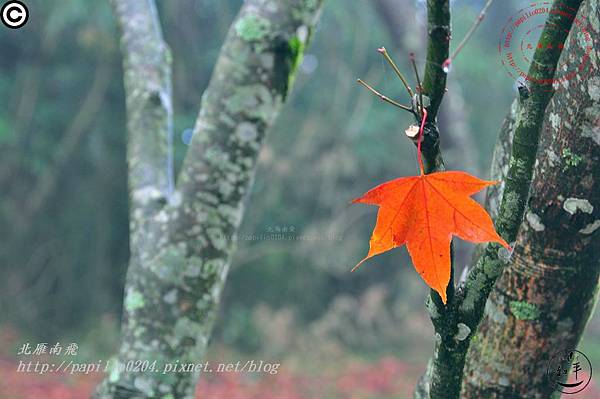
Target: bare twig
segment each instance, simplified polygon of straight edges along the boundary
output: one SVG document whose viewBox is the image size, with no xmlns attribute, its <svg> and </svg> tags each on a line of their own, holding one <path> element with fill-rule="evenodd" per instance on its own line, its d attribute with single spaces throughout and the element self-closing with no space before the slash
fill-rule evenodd
<svg viewBox="0 0 600 399">
<path fill-rule="evenodd" d="M 162 37 L 154 0 L 112 0 L 114 11 L 120 23 L 130 133 L 128 147 L 133 232 L 132 254 L 126 278 L 122 338 L 118 359 L 121 364 L 151 355 L 167 362 L 196 362 L 204 356 L 228 270 L 237 232 L 242 219 L 246 195 L 251 189 L 260 149 L 291 89 L 302 53 L 280 45 L 280 38 L 294 38 L 303 50 L 317 21 L 323 1 L 283 0 L 272 1 L 277 7 L 267 7 L 262 0 L 247 0 L 241 8 L 225 40 L 206 91 L 195 127 L 195 133 L 202 141 L 193 140 L 181 167 L 175 191 L 167 203 L 161 190 L 167 186 L 165 141 L 171 115 L 170 56 Z M 158 391 L 163 396 L 182 398 L 192 397 L 199 373 L 171 372 L 168 382 L 153 373 L 138 374 L 125 371 L 105 379 L 96 392 L 96 398 L 111 399 L 118 397 L 155 397 Z M 256 107 L 239 106 L 242 98 L 256 98 Z M 278 60 L 268 65 L 261 61 L 266 56 Z M 224 189 L 223 176 L 230 176 L 229 185 Z M 173 333 L 179 338 L 176 346 L 171 343 Z M 254 34 L 258 25 L 261 35 Z"/>
<path fill-rule="evenodd" d="M 451 63 L 458 55 L 477 29 L 482 22 L 486 15 L 486 12 L 493 2 L 493 0 L 488 0 L 484 6 L 477 19 L 466 34 L 462 40 L 456 48 L 444 63 L 443 66 L 444 68 L 448 68 Z"/>
<path fill-rule="evenodd" d="M 362 80 L 357 78 L 357 82 L 362 85 L 366 88 L 371 92 L 382 100 L 397 107 L 412 113 L 414 112 L 413 109 L 407 106 L 401 104 L 380 93 L 371 86 Z"/>
<path fill-rule="evenodd" d="M 384 56 L 384 57 L 390 65 L 402 82 L 407 91 L 407 92 L 412 100 L 412 98 L 414 94 L 407 81 L 397 66 L 391 58 L 385 47 L 378 48 L 378 52 Z"/>
</svg>

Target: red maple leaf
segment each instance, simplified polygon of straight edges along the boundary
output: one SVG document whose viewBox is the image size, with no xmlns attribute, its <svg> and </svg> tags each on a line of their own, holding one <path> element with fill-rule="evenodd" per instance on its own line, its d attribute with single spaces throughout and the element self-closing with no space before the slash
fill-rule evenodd
<svg viewBox="0 0 600 399">
<path fill-rule="evenodd" d="M 439 172 L 425 175 L 420 157 L 420 141 L 419 142 L 419 162 L 422 175 L 399 178 L 379 185 L 352 202 L 357 203 L 365 203 L 379 206 L 376 225 L 370 240 L 370 249 L 367 255 L 353 270 L 369 258 L 405 244 L 415 268 L 429 286 L 438 292 L 445 304 L 447 300 L 446 292 L 451 272 L 450 243 L 453 235 L 472 242 L 478 243 L 491 241 L 499 243 L 510 250 L 509 244 L 499 236 L 489 215 L 471 196 L 486 187 L 498 183 L 491 181 L 485 181 L 461 171 Z M 424 114 L 419 135 L 420 140 L 427 113 Z"/>
</svg>

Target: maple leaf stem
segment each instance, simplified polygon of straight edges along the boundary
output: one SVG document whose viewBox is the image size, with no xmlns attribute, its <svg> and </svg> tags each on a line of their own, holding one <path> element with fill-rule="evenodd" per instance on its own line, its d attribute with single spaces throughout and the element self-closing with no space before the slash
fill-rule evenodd
<svg viewBox="0 0 600 399">
<path fill-rule="evenodd" d="M 423 137 L 424 128 L 427 118 L 427 110 L 424 108 L 422 108 L 423 118 L 422 116 L 421 124 L 418 137 L 417 151 L 418 153 L 418 161 L 421 175 L 425 175 L 424 168 L 422 158 L 421 145 Z"/>
<path fill-rule="evenodd" d="M 361 79 L 357 79 L 357 82 L 366 88 L 382 100 L 399 108 L 412 113 L 414 114 L 414 110 L 411 108 L 407 106 L 403 105 L 388 97 L 382 94 L 375 89 L 367 83 Z"/>
</svg>

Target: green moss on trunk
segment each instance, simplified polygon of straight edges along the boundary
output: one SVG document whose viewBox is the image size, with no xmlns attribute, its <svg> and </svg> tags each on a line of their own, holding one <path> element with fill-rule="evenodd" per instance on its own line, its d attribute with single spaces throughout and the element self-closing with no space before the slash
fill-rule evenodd
<svg viewBox="0 0 600 399">
<path fill-rule="evenodd" d="M 122 338 L 118 359 L 121 365 L 134 361 L 155 361 L 155 371 L 113 370 L 97 391 L 97 398 L 192 398 L 199 373 L 176 369 L 166 373 L 161 372 L 173 364 L 197 364 L 201 361 L 208 343 L 235 243 L 233 238 L 242 220 L 245 198 L 252 184 L 258 154 L 288 94 L 305 46 L 318 17 L 323 0 L 274 0 L 276 7 L 267 7 L 262 0 L 248 0 L 244 4 L 225 41 L 208 87 L 204 94 L 193 140 L 183 164 L 176 189 L 166 204 L 158 189 L 132 192 L 132 252 L 127 276 Z M 124 46 L 125 60 L 138 60 L 139 64 L 125 61 L 126 82 L 146 83 L 145 71 L 134 67 L 156 60 L 161 68 L 163 61 L 152 50 L 163 48 L 162 38 L 150 35 L 158 25 L 152 1 L 112 0 L 122 27 L 124 40 L 140 41 L 140 46 Z M 142 128 L 154 119 L 146 112 L 130 112 L 130 168 L 136 168 L 139 142 L 150 148 L 144 154 L 145 168 L 163 170 L 164 158 L 154 159 L 158 151 L 151 151 L 162 142 Z M 135 85 L 127 84 L 128 108 L 136 110 L 140 107 Z M 170 102 L 169 92 L 149 96 L 156 107 Z M 166 133 L 162 125 L 151 131 L 157 135 Z M 140 204 L 151 204 L 140 210 Z"/>
</svg>

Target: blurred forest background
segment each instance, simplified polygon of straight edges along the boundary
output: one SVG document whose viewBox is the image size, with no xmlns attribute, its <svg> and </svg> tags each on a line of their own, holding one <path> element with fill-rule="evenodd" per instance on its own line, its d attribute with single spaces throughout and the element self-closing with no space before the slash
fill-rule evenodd
<svg viewBox="0 0 600 399">
<path fill-rule="evenodd" d="M 337 392 L 357 392 L 355 375 L 368 387 L 364 397 L 392 397 L 394 392 L 410 392 L 431 353 L 433 334 L 423 303 L 427 292 L 403 249 L 376 257 L 353 274 L 349 271 L 366 253 L 376 211 L 375 207 L 349 206 L 349 201 L 380 182 L 417 172 L 416 151 L 403 135 L 411 117 L 379 102 L 355 83 L 358 76 L 405 103 L 402 86 L 375 50 L 383 44 L 408 73 L 408 54 L 413 51 L 422 69 L 425 8 L 421 0 L 327 0 L 314 40 L 305 57 L 289 103 L 285 107 L 260 156 L 259 170 L 245 217 L 208 359 L 265 359 L 282 363 L 282 374 L 270 383 L 282 385 L 286 372 L 321 378 Z M 78 342 L 81 360 L 107 359 L 116 348 L 128 252 L 128 220 L 125 113 L 121 60 L 115 22 L 107 1 L 61 0 L 29 0 L 30 20 L 24 28 L 14 31 L 0 27 L 0 144 L 0 339 L 0 364 L 7 368 L 22 342 Z M 486 177 L 497 132 L 515 94 L 514 83 L 501 66 L 496 48 L 503 24 L 522 2 L 507 0 L 495 2 L 487 18 L 449 73 L 449 90 L 440 115 L 442 142 L 448 167 Z M 160 19 L 174 58 L 175 161 L 178 168 L 185 154 L 202 95 L 226 33 L 242 0 L 158 0 Z M 453 1 L 453 33 L 455 45 L 478 15 L 484 0 Z M 594 365 L 600 365 L 600 318 L 592 319 L 582 348 Z M 460 245 L 458 266 L 465 264 L 472 246 Z"/>
</svg>

